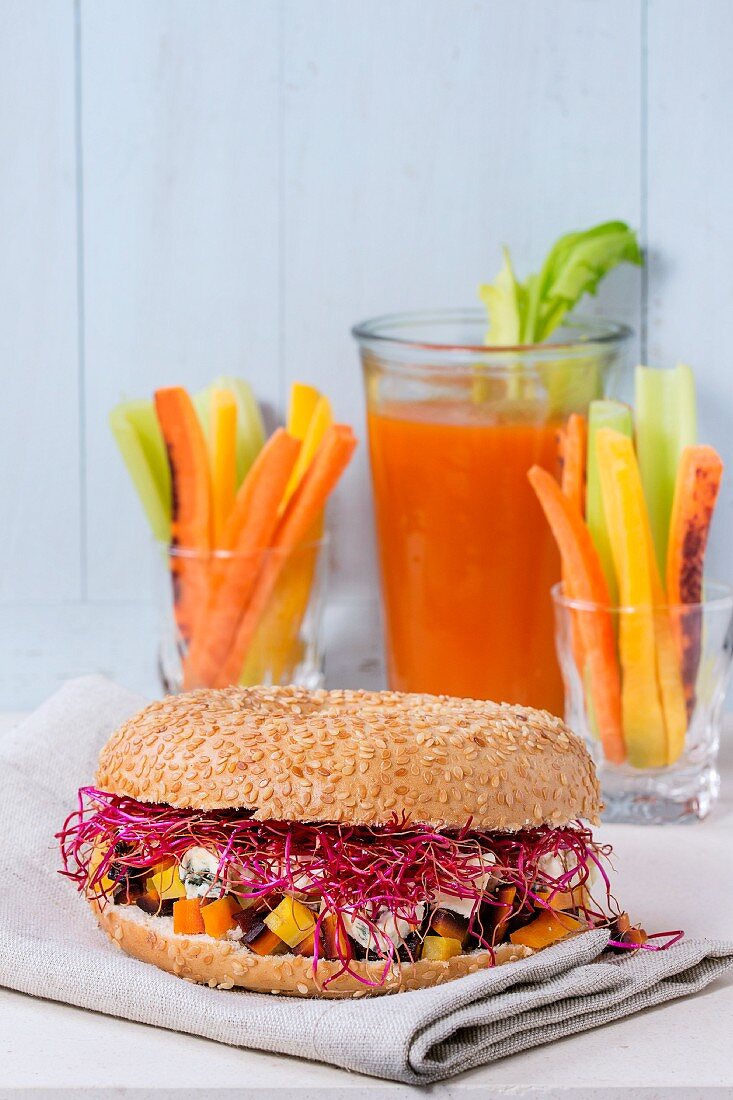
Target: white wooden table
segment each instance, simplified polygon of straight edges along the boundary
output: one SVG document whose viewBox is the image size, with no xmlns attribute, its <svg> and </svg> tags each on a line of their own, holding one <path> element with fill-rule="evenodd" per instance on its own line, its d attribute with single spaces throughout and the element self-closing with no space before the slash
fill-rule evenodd
<svg viewBox="0 0 733 1100">
<path fill-rule="evenodd" d="M 288 1057 L 236 1049 L 0 989 L 0 1100 L 12 1097 L 80 1097 L 110 1096 L 180 1100 L 185 1096 L 246 1098 L 295 1097 L 299 1100 L 420 1096 L 426 1094 L 442 1097 L 496 1096 L 556 1098 L 632 1098 L 646 1088 L 655 1100 L 679 1089 L 685 1097 L 702 1097 L 715 1087 L 733 1096 L 733 974 L 701 994 L 465 1074 L 427 1089 L 411 1088 Z M 701 825 L 658 828 L 606 827 L 598 834 L 616 847 L 618 897 L 650 931 L 684 926 L 690 936 L 733 938 L 733 725 L 723 745 L 723 798 L 710 818 Z M 17 716 L 0 716 L 0 732 L 9 727 Z"/>
</svg>

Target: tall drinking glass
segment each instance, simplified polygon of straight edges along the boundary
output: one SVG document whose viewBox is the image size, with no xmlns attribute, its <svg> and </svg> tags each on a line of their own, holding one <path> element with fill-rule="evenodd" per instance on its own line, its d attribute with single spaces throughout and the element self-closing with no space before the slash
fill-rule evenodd
<svg viewBox="0 0 733 1100">
<path fill-rule="evenodd" d="M 630 330 L 618 324 L 588 319 L 569 319 L 548 344 L 507 348 L 485 347 L 486 316 L 481 309 L 389 316 L 359 324 L 352 330 L 360 348 L 366 393 L 370 453 L 381 572 L 389 683 L 391 688 L 511 701 L 563 713 L 563 689 L 555 654 L 551 587 L 560 577 L 560 563 L 551 534 L 525 476 L 534 463 L 559 473 L 558 431 L 572 412 L 586 412 L 590 401 L 614 389 L 623 367 Z"/>
</svg>

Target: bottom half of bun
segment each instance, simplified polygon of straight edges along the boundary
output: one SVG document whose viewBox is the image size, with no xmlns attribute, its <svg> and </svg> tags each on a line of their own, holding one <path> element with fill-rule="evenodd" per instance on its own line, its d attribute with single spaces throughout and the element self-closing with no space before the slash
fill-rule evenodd
<svg viewBox="0 0 733 1100">
<path fill-rule="evenodd" d="M 185 935 L 173 933 L 171 917 L 149 916 L 135 907 L 101 906 L 91 899 L 90 904 L 102 928 L 113 942 L 127 954 L 190 981 L 221 989 L 242 988 L 253 991 L 304 997 L 353 998 L 412 990 L 437 985 L 492 966 L 491 954 L 482 950 L 455 956 L 447 961 L 421 960 L 390 965 L 383 981 L 385 963 L 377 961 L 351 961 L 350 968 L 354 973 L 340 973 L 341 963 L 321 959 L 314 970 L 311 956 L 277 955 L 260 956 L 233 941 L 217 940 L 205 935 Z M 502 943 L 494 951 L 493 966 L 513 962 L 532 954 L 531 948 Z"/>
</svg>

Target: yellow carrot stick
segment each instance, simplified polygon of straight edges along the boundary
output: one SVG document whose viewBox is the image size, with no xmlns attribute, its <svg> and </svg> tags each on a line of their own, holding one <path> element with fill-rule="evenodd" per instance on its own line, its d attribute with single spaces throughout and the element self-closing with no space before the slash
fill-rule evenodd
<svg viewBox="0 0 733 1100">
<path fill-rule="evenodd" d="M 214 547 L 218 548 L 222 547 L 222 537 L 226 521 L 233 507 L 236 491 L 237 404 L 234 396 L 229 390 L 216 388 L 211 395 L 210 416 L 210 452 L 212 487 L 212 539 Z"/>
<path fill-rule="evenodd" d="M 654 611 L 653 615 L 656 650 L 656 670 L 665 728 L 667 751 L 666 764 L 673 763 L 682 754 L 687 727 L 687 717 L 683 685 L 663 586 L 660 578 L 650 520 L 643 489 L 639 465 L 632 442 L 624 433 L 617 433 L 626 441 L 621 448 L 630 467 L 632 482 L 637 483 L 642 494 L 640 510 L 649 565 L 649 574 Z"/>
<path fill-rule="evenodd" d="M 282 510 L 284 509 L 311 463 L 323 439 L 327 430 L 333 424 L 333 417 L 330 403 L 325 396 L 320 396 L 314 408 L 303 439 L 303 445 L 284 496 Z"/>
<path fill-rule="evenodd" d="M 603 428 L 597 432 L 596 440 L 603 506 L 606 518 L 622 608 L 620 613 L 619 650 L 622 669 L 622 708 L 624 735 L 629 762 L 636 767 L 664 766 L 668 757 L 665 723 L 657 679 L 657 650 L 655 629 L 654 596 L 650 566 L 648 522 L 639 473 L 631 439 L 611 429 Z"/>
<path fill-rule="evenodd" d="M 323 537 L 324 517 L 322 512 L 315 520 L 299 551 L 293 555 L 283 568 L 247 652 L 239 683 L 245 685 L 267 682 L 280 683 L 292 678 L 301 655 L 299 640 L 301 626 L 308 604 L 318 558 L 318 542 Z M 309 467 L 328 427 L 333 423 L 330 402 L 312 387 L 295 382 L 292 388 L 287 422 L 289 433 L 303 439 L 301 451 L 281 503 L 281 514 Z M 309 409 L 311 416 L 306 425 L 305 416 Z"/>
<path fill-rule="evenodd" d="M 218 563 L 211 580 L 208 600 L 203 618 L 193 637 L 184 664 L 184 685 L 186 689 L 203 686 L 213 686 L 213 680 L 228 651 L 256 584 L 263 562 L 263 554 L 269 548 L 278 524 L 278 507 L 301 445 L 282 429 L 277 429 L 260 453 L 239 490 L 236 501 L 226 525 L 223 539 L 227 548 L 235 550 L 233 556 Z"/>
<path fill-rule="evenodd" d="M 648 554 L 653 595 L 655 603 L 654 620 L 657 651 L 657 674 L 665 722 L 667 749 L 666 764 L 672 764 L 680 757 L 684 748 L 687 726 L 687 712 L 683 682 L 668 609 L 665 603 L 665 595 L 659 577 L 657 561 L 652 536 L 649 528 Z"/>
<path fill-rule="evenodd" d="M 232 646 L 212 685 L 216 687 L 227 686 L 237 681 L 244 664 L 246 655 L 281 572 L 290 555 L 307 537 L 317 517 L 321 515 L 329 496 L 349 462 L 356 445 L 356 440 L 351 429 L 345 425 L 333 425 L 327 433 L 313 461 L 280 521 L 271 544 L 272 552 L 262 567 L 248 605 L 239 625 Z"/>
<path fill-rule="evenodd" d="M 288 433 L 303 443 L 316 406 L 321 396 L 319 391 L 313 386 L 295 381 L 291 387 L 286 426 Z"/>
</svg>

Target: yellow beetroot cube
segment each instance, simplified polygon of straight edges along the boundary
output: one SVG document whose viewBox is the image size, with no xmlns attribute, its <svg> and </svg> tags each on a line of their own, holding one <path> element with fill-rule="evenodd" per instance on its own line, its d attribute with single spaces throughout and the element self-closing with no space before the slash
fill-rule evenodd
<svg viewBox="0 0 733 1100">
<path fill-rule="evenodd" d="M 421 958 L 436 961 L 446 961 L 451 958 L 462 953 L 462 945 L 460 940 L 450 937 L 445 937 L 438 935 L 433 936 L 427 935 L 423 942 L 421 954 Z"/>
<path fill-rule="evenodd" d="M 268 928 L 292 949 L 313 932 L 316 923 L 314 914 L 310 909 L 292 897 L 286 896 L 279 905 L 265 917 L 264 922 Z"/>
<path fill-rule="evenodd" d="M 155 865 L 150 869 L 152 873 L 146 880 L 146 890 L 154 889 L 163 900 L 171 899 L 175 900 L 186 896 L 185 886 L 180 877 L 177 863 L 166 860 Z"/>
</svg>

